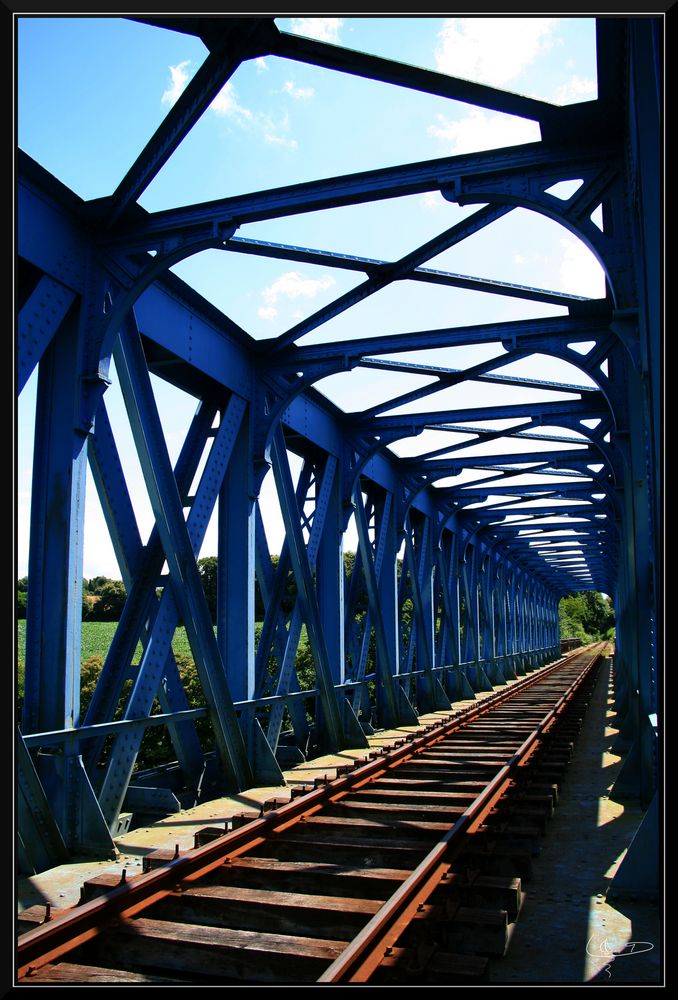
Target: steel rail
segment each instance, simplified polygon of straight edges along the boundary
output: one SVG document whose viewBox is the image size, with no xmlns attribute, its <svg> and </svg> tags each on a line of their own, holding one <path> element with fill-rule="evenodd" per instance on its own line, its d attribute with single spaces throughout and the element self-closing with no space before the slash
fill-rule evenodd
<svg viewBox="0 0 678 1000">
<path fill-rule="evenodd" d="M 111 921 L 133 917 L 175 891 L 177 885 L 188 886 L 194 884 L 229 861 L 257 848 L 273 834 L 282 832 L 330 802 L 335 803 L 375 778 L 388 773 L 425 748 L 429 748 L 501 704 L 543 681 L 582 653 L 578 650 L 454 715 L 441 725 L 430 725 L 423 734 L 383 754 L 373 751 L 375 758 L 321 786 L 206 844 L 168 861 L 164 866 L 137 876 L 129 882 L 123 882 L 103 895 L 63 912 L 19 936 L 17 952 L 17 975 L 19 980 L 28 977 L 44 965 L 58 961 L 76 948 L 104 932 Z M 487 789 L 479 798 L 488 795 Z"/>
<path fill-rule="evenodd" d="M 517 751 L 451 828 L 430 851 L 408 878 L 354 939 L 345 950 L 319 978 L 318 982 L 327 984 L 366 983 L 422 905 L 448 873 L 463 845 L 464 838 L 478 829 L 496 803 L 505 793 L 518 767 L 525 765 L 540 741 L 569 703 L 601 655 L 598 650 L 567 691 L 526 739 Z"/>
</svg>

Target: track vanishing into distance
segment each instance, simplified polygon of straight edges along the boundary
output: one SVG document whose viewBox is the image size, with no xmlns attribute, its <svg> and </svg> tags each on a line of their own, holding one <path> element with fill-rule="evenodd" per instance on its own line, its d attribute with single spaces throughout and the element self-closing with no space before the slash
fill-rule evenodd
<svg viewBox="0 0 678 1000">
<path fill-rule="evenodd" d="M 42 918 L 44 922 L 18 936 L 17 985 L 56 983 L 279 984 L 448 983 L 481 981 L 491 956 L 503 955 L 521 904 L 521 880 L 529 878 L 531 863 L 557 800 L 559 786 L 606 647 L 603 643 L 576 652 L 513 683 L 382 754 L 375 752 L 354 767 L 340 768 L 336 779 L 296 789 L 286 804 L 275 803 L 259 817 L 243 814 L 231 832 L 209 827 L 196 834 L 196 849 L 174 857 L 160 850 L 146 857 L 142 874 L 112 886 L 117 877 L 101 876 L 84 885 L 80 905 Z"/>
</svg>

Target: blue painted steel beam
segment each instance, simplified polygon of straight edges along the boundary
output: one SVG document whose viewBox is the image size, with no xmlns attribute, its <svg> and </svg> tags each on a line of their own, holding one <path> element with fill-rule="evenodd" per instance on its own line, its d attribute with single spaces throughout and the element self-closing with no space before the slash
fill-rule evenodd
<svg viewBox="0 0 678 1000">
<path fill-rule="evenodd" d="M 384 618 L 380 597 L 385 588 L 396 583 L 395 578 L 382 566 L 378 577 L 369 534 L 369 527 L 361 491 L 357 489 L 354 494 L 354 503 L 359 544 L 365 575 L 365 584 L 367 589 L 371 621 L 374 627 L 377 662 L 377 705 L 382 725 L 395 726 L 411 720 L 412 708 L 400 693 L 397 680 L 399 651 L 396 631 L 392 631 L 393 618 Z M 392 592 L 388 595 L 385 610 L 393 612 L 396 606 Z M 394 555 L 393 546 L 389 546 L 390 554 Z M 390 622 L 388 631 L 385 625 Z"/>
<path fill-rule="evenodd" d="M 609 328 L 598 319 L 575 319 L 567 317 L 546 319 L 513 321 L 461 327 L 450 327 L 434 330 L 424 330 L 408 333 L 395 333 L 377 337 L 368 337 L 345 341 L 331 341 L 327 343 L 289 347 L 281 354 L 279 363 L 272 357 L 271 365 L 279 364 L 285 368 L 303 369 L 304 363 L 341 357 L 347 363 L 357 363 L 363 358 L 381 354 L 388 355 L 434 348 L 442 348 L 463 344 L 500 343 L 513 349 L 518 341 L 528 347 L 531 339 L 547 336 L 560 338 L 565 343 L 576 341 L 594 341 L 609 332 Z"/>
<path fill-rule="evenodd" d="M 79 409 L 80 386 L 78 376 L 80 369 L 79 322 L 77 314 L 62 325 L 51 341 L 40 364 L 37 393 L 30 532 L 29 578 L 32 582 L 27 602 L 25 688 L 22 718 L 23 734 L 78 725 L 80 720 L 80 619 L 81 611 L 85 481 L 87 456 L 86 437 L 74 424 L 74 415 Z"/>
<path fill-rule="evenodd" d="M 392 266 L 384 260 L 296 246 L 268 241 L 248 239 L 234 236 L 223 244 L 222 250 L 244 254 L 325 266 L 369 274 Z M 418 266 L 407 275 L 408 280 L 445 285 L 569 307 L 575 307 L 580 303 L 591 302 L 590 298 L 552 290 Z"/>
<path fill-rule="evenodd" d="M 138 675 L 123 712 L 123 719 L 132 719 L 150 715 L 156 695 L 160 687 L 171 652 L 171 642 L 179 621 L 177 605 L 171 588 L 165 588 L 160 599 L 139 668 Z M 244 402 L 235 396 L 231 401 L 216 435 L 188 515 L 187 528 L 195 558 L 199 553 L 219 489 L 235 444 L 245 407 Z M 99 799 L 102 809 L 110 825 L 115 824 L 125 796 L 141 741 L 142 732 L 119 736 L 109 756 L 106 775 Z M 188 775 L 197 783 L 201 772 Z"/>
<path fill-rule="evenodd" d="M 300 525 L 282 429 L 278 428 L 273 437 L 270 451 L 273 470 L 290 552 L 290 558 L 297 585 L 299 599 L 313 656 L 323 713 L 325 731 L 318 735 L 325 741 L 328 752 L 336 751 L 345 747 L 345 735 L 332 681 L 331 666 L 322 629 L 319 609 L 305 545 Z"/>
<path fill-rule="evenodd" d="M 112 228 L 104 245 L 109 248 L 121 248 L 128 252 L 141 249 L 154 249 L 167 237 L 211 232 L 215 224 L 239 227 L 244 224 L 296 214 L 440 190 L 447 185 L 454 185 L 460 176 L 467 178 L 489 174 L 493 179 L 504 174 L 513 179 L 531 171 L 541 171 L 540 180 L 547 186 L 565 177 L 580 176 L 583 168 L 603 169 L 616 153 L 616 148 L 607 145 L 593 150 L 585 145 L 575 149 L 553 143 L 538 142 L 482 153 L 466 154 L 282 187 L 154 213 L 136 213 L 134 222 Z M 543 169 L 544 161 L 549 164 L 548 170 Z"/>
<path fill-rule="evenodd" d="M 279 32 L 273 51 L 275 55 L 301 62 L 409 89 L 538 121 L 558 119 L 558 107 L 552 104 L 506 91 L 361 52 L 284 32 Z"/>
<path fill-rule="evenodd" d="M 580 403 L 568 402 L 558 402 L 534 404 L 523 403 L 490 407 L 473 407 L 376 417 L 369 424 L 373 432 L 381 433 L 386 430 L 402 428 L 404 432 L 417 428 L 432 427 L 450 422 L 531 417 L 537 407 L 543 421 L 550 423 L 559 423 L 565 420 L 570 424 L 574 420 L 591 419 L 608 413 L 607 405 L 603 397 L 592 394 L 591 398 Z M 360 422 L 356 422 L 355 429 L 362 429 Z"/>
<path fill-rule="evenodd" d="M 153 136 L 120 183 L 106 206 L 105 225 L 113 225 L 125 211 L 143 192 L 244 59 L 250 55 L 264 55 L 268 47 L 257 38 L 264 28 L 268 36 L 268 19 L 246 17 L 221 20 L 222 36 L 177 101 L 167 114 Z"/>
<path fill-rule="evenodd" d="M 76 298 L 75 292 L 44 274 L 27 301 L 21 308 L 18 319 L 17 336 L 17 391 L 19 395 Z"/>
<path fill-rule="evenodd" d="M 380 369 L 386 371 L 393 370 L 398 372 L 424 376 L 429 375 L 442 379 L 448 374 L 451 379 L 464 380 L 470 378 L 484 383 L 518 385 L 522 387 L 554 390 L 582 394 L 596 392 L 597 388 L 593 386 L 544 380 L 526 376 L 511 376 L 496 374 L 494 370 L 528 355 L 532 352 L 523 351 L 513 352 L 509 356 L 496 358 L 468 369 L 454 369 L 437 366 L 418 364 L 381 359 L 361 358 L 358 367 Z"/>
<path fill-rule="evenodd" d="M 95 422 L 90 461 L 98 492 L 127 592 L 125 604 L 85 716 L 85 725 L 92 725 L 112 720 L 139 641 L 145 646 L 158 608 L 156 590 L 165 557 L 157 525 L 153 529 L 146 545 L 142 545 L 132 504 L 110 430 L 103 400 Z M 187 493 L 196 472 L 217 408 L 215 404 L 205 403 L 197 408 L 175 466 L 174 477 L 182 498 Z M 181 727 L 178 754 L 188 773 L 195 772 L 201 755 L 194 732 Z M 167 655 L 165 667 L 168 680 L 168 706 L 180 709 L 188 708 L 181 684 L 173 685 L 171 681 L 179 675 L 171 652 Z M 83 754 L 90 773 L 95 774 L 104 744 L 102 740 L 88 741 Z M 177 696 L 171 695 L 176 686 Z"/>
<path fill-rule="evenodd" d="M 333 301 L 276 338 L 272 349 L 280 351 L 336 316 L 395 281 L 408 277 L 416 267 L 462 241 L 507 214 L 507 210 L 502 206 L 483 207 L 469 218 L 457 223 L 420 247 L 395 262 L 372 269 L 366 281 Z"/>
<path fill-rule="evenodd" d="M 138 333 L 128 326 L 116 345 L 115 360 L 122 391 L 152 507 L 170 572 L 171 585 L 185 625 L 206 701 L 210 710 L 215 736 L 226 778 L 238 789 L 249 788 L 254 780 L 228 688 L 223 664 L 213 631 L 209 611 L 201 585 L 176 483 L 169 461 Z"/>
</svg>

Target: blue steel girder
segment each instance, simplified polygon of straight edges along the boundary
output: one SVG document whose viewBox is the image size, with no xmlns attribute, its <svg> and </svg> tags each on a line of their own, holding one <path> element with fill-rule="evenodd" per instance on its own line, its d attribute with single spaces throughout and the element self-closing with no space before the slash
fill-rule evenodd
<svg viewBox="0 0 678 1000">
<path fill-rule="evenodd" d="M 91 447 L 90 462 L 127 593 L 120 620 L 90 701 L 84 721 L 85 725 L 95 725 L 111 721 L 120 701 L 123 685 L 128 676 L 138 640 L 145 646 L 148 638 L 147 628 L 157 612 L 156 591 L 165 557 L 158 528 L 154 527 L 146 546 L 142 545 L 134 511 L 112 435 L 105 405 L 103 400 L 97 415 Z M 180 496 L 186 496 L 194 476 L 217 409 L 216 404 L 202 404 L 196 410 L 174 469 L 174 476 Z M 95 773 L 104 744 L 104 736 L 87 741 L 83 755 L 91 773 Z M 168 679 L 177 671 L 168 653 L 165 666 Z M 186 758 L 195 760 L 195 744 L 190 737 Z"/>
<path fill-rule="evenodd" d="M 320 699 L 325 721 L 325 732 L 319 735 L 324 738 L 327 750 L 336 752 L 344 747 L 346 739 L 332 676 L 331 664 L 321 623 L 321 617 L 307 552 L 300 524 L 282 428 L 278 428 L 272 440 L 270 454 L 290 552 L 290 560 L 297 584 L 299 599 L 313 657 Z"/>
<path fill-rule="evenodd" d="M 129 325 L 115 347 L 115 361 L 136 446 L 168 567 L 174 596 L 182 614 L 204 694 L 210 711 L 221 762 L 226 776 L 239 789 L 251 786 L 253 777 L 227 683 L 223 663 L 213 630 L 208 607 L 202 588 L 176 482 L 171 468 L 138 332 Z"/>
<path fill-rule="evenodd" d="M 192 239 L 213 239 L 214 227 L 238 228 L 244 224 L 336 207 L 435 191 L 450 190 L 460 177 L 481 177 L 488 172 L 493 178 L 505 176 L 504 184 L 509 188 L 512 181 L 522 189 L 522 174 L 543 169 L 544 162 L 551 164 L 543 182 L 545 187 L 580 174 L 589 165 L 606 171 L 619 154 L 616 145 L 607 144 L 593 151 L 589 145 L 574 149 L 569 145 L 539 142 L 482 153 L 465 154 L 282 187 L 163 211 L 149 212 L 138 208 L 133 222 L 113 227 L 102 239 L 102 248 L 120 250 L 126 253 L 161 249 L 165 241 L 188 236 Z M 585 231 L 591 242 L 601 236 L 601 231 L 591 224 L 598 235 Z M 509 198 L 506 212 L 521 201 L 518 197 Z M 572 222 L 565 220 L 567 227 L 572 229 Z"/>
<path fill-rule="evenodd" d="M 391 264 L 384 260 L 291 245 L 233 236 L 220 247 L 225 251 L 268 258 L 320 265 L 371 275 L 380 271 L 387 271 Z M 558 305 L 575 309 L 582 304 L 594 301 L 584 296 L 579 296 L 558 291 L 451 272 L 439 269 L 417 266 L 404 276 L 408 279 L 433 284 L 446 285 Z"/>
<path fill-rule="evenodd" d="M 133 719 L 149 715 L 165 674 L 171 653 L 171 641 L 179 621 L 179 614 L 171 588 L 164 588 L 158 604 L 134 685 L 121 717 Z M 214 504 L 228 465 L 245 409 L 244 401 L 233 396 L 215 437 L 187 519 L 187 528 L 195 556 L 199 552 Z M 137 731 L 128 734 L 123 733 L 117 738 L 108 758 L 106 774 L 99 798 L 102 809 L 110 825 L 115 823 L 123 803 L 141 741 L 141 733 Z M 201 772 L 190 775 L 196 787 Z M 183 706 L 172 706 L 178 711 L 189 707 L 185 698 Z M 232 666 L 230 679 L 233 688 L 233 666 L 230 659 L 226 663 Z"/>
</svg>

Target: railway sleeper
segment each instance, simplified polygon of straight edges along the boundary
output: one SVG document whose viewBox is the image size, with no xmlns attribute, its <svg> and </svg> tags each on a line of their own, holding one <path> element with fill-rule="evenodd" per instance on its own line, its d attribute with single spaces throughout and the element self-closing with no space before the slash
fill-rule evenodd
<svg viewBox="0 0 678 1000">
<path fill-rule="evenodd" d="M 254 888 L 270 889 L 273 885 L 279 890 L 295 892 L 313 892 L 328 896 L 386 899 L 394 893 L 410 874 L 410 869 L 402 868 L 374 867 L 365 868 L 344 864 L 304 861 L 288 861 L 265 857 L 248 857 L 236 858 L 217 869 L 213 876 L 220 884 Z"/>
<path fill-rule="evenodd" d="M 130 984 L 147 985 L 145 984 L 164 985 L 176 984 L 176 980 L 154 975 L 149 975 L 128 970 L 122 971 L 108 967 L 78 964 L 73 962 L 60 962 L 55 964 L 49 963 L 30 973 L 26 979 L 22 980 L 22 985 L 71 984 Z"/>
<path fill-rule="evenodd" d="M 505 954 L 508 944 L 508 914 L 506 910 L 464 906 L 457 900 L 451 900 L 444 906 L 429 904 L 422 904 L 414 918 L 396 943 L 400 945 L 415 947 L 421 945 L 432 944 L 460 954 L 501 957 Z"/>
<path fill-rule="evenodd" d="M 363 838 L 345 835 L 339 836 L 317 834 L 318 839 L 312 839 L 291 829 L 283 834 L 277 835 L 256 847 L 258 856 L 278 858 L 282 860 L 312 861 L 321 862 L 330 857 L 338 864 L 347 864 L 353 867 L 405 868 L 412 871 L 426 854 L 426 843 L 421 841 L 390 838 Z"/>
<path fill-rule="evenodd" d="M 285 935 L 253 930 L 241 930 L 140 917 L 118 920 L 103 938 L 96 938 L 82 948 L 82 957 L 99 965 L 156 975 L 174 973 L 178 982 L 207 983 L 227 980 L 251 983 L 282 982 L 293 983 L 314 982 L 326 967 L 338 957 L 345 948 L 345 941 L 306 937 L 302 935 Z"/>
<path fill-rule="evenodd" d="M 476 984 L 488 980 L 489 959 L 483 956 L 461 955 L 431 946 L 421 946 L 417 948 L 392 947 L 384 957 L 371 982 L 378 984 L 422 984 L 427 985 L 446 984 Z"/>
<path fill-rule="evenodd" d="M 157 919 L 241 930 L 264 931 L 279 934 L 350 941 L 383 904 L 384 900 L 321 895 L 304 892 L 279 891 L 274 888 L 264 889 L 217 885 L 183 889 L 170 894 L 154 906 L 149 914 Z"/>
<path fill-rule="evenodd" d="M 412 803 L 373 801 L 366 801 L 359 797 L 343 798 L 322 811 L 325 816 L 341 816 L 359 819 L 364 818 L 387 824 L 395 819 L 408 820 L 424 819 L 428 821 L 440 822 L 452 826 L 464 812 L 465 805 L 448 805 L 443 798 L 436 803 L 429 803 L 416 801 Z"/>
<path fill-rule="evenodd" d="M 520 845 L 504 844 L 500 846 L 488 843 L 484 846 L 470 846 L 463 849 L 455 863 L 455 867 L 462 871 L 468 868 L 479 870 L 485 875 L 514 877 L 526 881 L 530 878 L 532 871 L 532 853 Z"/>
<path fill-rule="evenodd" d="M 522 884 L 520 878 L 488 876 L 470 869 L 464 873 L 450 872 L 430 896 L 430 903 L 449 906 L 453 903 L 473 907 L 506 910 L 510 922 L 516 921 L 522 904 Z"/>
</svg>

